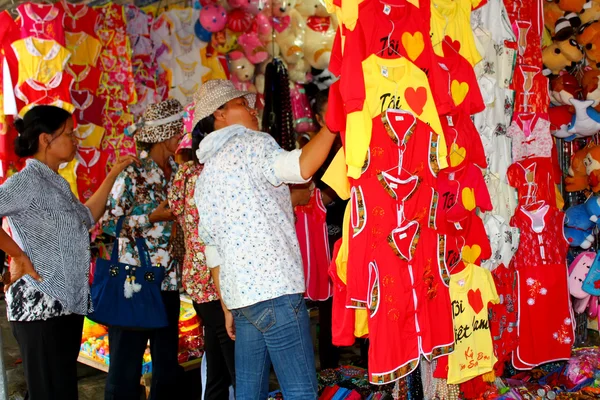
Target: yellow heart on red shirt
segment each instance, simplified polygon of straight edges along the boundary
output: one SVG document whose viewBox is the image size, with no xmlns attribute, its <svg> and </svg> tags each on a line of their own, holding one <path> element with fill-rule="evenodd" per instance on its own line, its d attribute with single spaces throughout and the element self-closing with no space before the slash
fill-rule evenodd
<svg viewBox="0 0 600 400">
<path fill-rule="evenodd" d="M 466 82 L 460 82 L 454 79 L 451 84 L 451 92 L 453 100 L 456 106 L 460 105 L 464 100 L 469 90 L 469 84 Z"/>
<path fill-rule="evenodd" d="M 408 32 L 404 32 L 401 39 L 404 48 L 409 58 L 414 62 L 422 53 L 424 49 L 424 43 L 423 36 L 421 32 L 415 32 L 413 35 Z"/>
<path fill-rule="evenodd" d="M 471 211 L 475 209 L 476 205 L 475 197 L 474 193 L 474 189 L 469 187 L 465 187 L 462 191 L 462 201 L 463 205 L 466 210 Z"/>
<path fill-rule="evenodd" d="M 474 263 L 478 259 L 481 254 L 481 249 L 479 245 L 476 244 L 472 246 L 464 246 L 461 253 L 462 258 L 465 263 Z"/>
</svg>

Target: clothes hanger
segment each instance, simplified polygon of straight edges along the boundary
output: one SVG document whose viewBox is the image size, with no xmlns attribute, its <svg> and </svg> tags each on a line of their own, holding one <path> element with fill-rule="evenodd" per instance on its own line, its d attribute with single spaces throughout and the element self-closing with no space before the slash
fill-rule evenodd
<svg viewBox="0 0 600 400">
<path fill-rule="evenodd" d="M 459 135 L 458 131 L 454 128 L 451 129 L 457 134 L 454 137 L 451 147 L 451 152 L 447 155 L 448 159 L 450 159 L 450 156 L 454 154 L 459 156 L 462 160 L 457 166 L 461 164 L 466 159 L 466 155 L 464 155 L 458 152 L 459 147 L 457 144 L 458 135 Z"/>
<path fill-rule="evenodd" d="M 387 37 L 387 41 L 386 46 L 376 53 L 375 54 L 375 55 L 379 55 L 383 53 L 385 51 L 389 49 L 391 49 L 393 53 L 395 53 L 398 57 L 402 57 L 402 55 L 396 51 L 393 47 L 390 46 L 390 43 L 391 37 L 395 29 L 395 25 L 393 21 L 389 19 L 389 21 L 392 25 L 392 28 L 390 32 Z"/>
</svg>

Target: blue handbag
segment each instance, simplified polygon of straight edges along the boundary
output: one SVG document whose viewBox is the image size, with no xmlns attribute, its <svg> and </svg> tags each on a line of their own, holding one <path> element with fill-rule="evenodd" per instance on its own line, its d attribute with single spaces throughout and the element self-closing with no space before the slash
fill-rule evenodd
<svg viewBox="0 0 600 400">
<path fill-rule="evenodd" d="M 94 312 L 87 316 L 92 321 L 112 327 L 118 327 L 130 329 L 155 329 L 168 326 L 168 320 L 161 293 L 161 285 L 165 272 L 164 268 L 151 266 L 151 262 L 147 250 L 145 239 L 141 238 L 135 239 L 140 259 L 141 266 L 134 266 L 119 262 L 119 238 L 124 218 L 122 216 L 117 223 L 115 234 L 116 238 L 110 260 L 98 259 L 91 288 L 91 295 Z"/>
</svg>

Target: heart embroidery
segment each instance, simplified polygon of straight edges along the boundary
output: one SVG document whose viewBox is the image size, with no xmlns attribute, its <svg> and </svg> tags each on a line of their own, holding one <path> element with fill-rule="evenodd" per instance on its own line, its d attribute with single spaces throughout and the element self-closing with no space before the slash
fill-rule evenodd
<svg viewBox="0 0 600 400">
<path fill-rule="evenodd" d="M 460 82 L 454 79 L 451 84 L 451 92 L 454 103 L 457 106 L 463 102 L 467 95 L 469 90 L 469 86 L 467 82 Z"/>
<path fill-rule="evenodd" d="M 415 90 L 414 88 L 410 87 L 406 89 L 404 94 L 407 101 L 408 105 L 413 112 L 420 116 L 423 112 L 425 105 L 427 101 L 427 91 L 425 87 L 419 87 Z"/>
<path fill-rule="evenodd" d="M 470 305 L 476 314 L 480 314 L 479 313 L 483 308 L 483 303 L 482 296 L 480 290 L 481 289 L 478 289 L 474 291 L 471 289 L 468 293 L 468 300 Z"/>
<path fill-rule="evenodd" d="M 454 167 L 460 164 L 465 160 L 466 156 L 466 150 L 464 147 L 460 147 L 455 143 L 454 142 L 451 146 L 449 158 L 450 158 L 450 167 Z"/>
<path fill-rule="evenodd" d="M 460 41 L 456 40 L 452 40 L 452 39 L 450 36 L 446 35 L 445 37 L 445 41 L 458 53 L 460 53 L 461 45 Z"/>
<path fill-rule="evenodd" d="M 463 247 L 461 254 L 463 261 L 470 264 L 474 264 L 481 254 L 481 250 L 480 246 L 475 244 L 476 245 L 470 246 L 467 245 Z"/>
<path fill-rule="evenodd" d="M 475 209 L 476 205 L 475 197 L 474 193 L 474 189 L 469 187 L 465 187 L 462 191 L 462 201 L 463 205 L 466 210 L 471 211 Z"/>
<path fill-rule="evenodd" d="M 409 58 L 414 62 L 422 53 L 424 49 L 424 43 L 423 36 L 421 32 L 417 32 L 413 35 L 406 31 L 402 36 L 401 40 L 404 48 Z"/>
</svg>

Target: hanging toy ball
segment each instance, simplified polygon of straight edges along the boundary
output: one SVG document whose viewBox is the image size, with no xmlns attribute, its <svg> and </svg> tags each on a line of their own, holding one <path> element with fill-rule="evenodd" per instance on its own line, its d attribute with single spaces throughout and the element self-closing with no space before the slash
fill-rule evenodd
<svg viewBox="0 0 600 400">
<path fill-rule="evenodd" d="M 210 32 L 204 28 L 200 22 L 200 20 L 197 20 L 194 27 L 195 34 L 200 41 L 205 42 L 210 42 L 212 33 Z"/>
<path fill-rule="evenodd" d="M 227 14 L 225 8 L 219 5 L 214 4 L 203 7 L 203 8 L 200 14 L 200 23 L 204 29 L 210 32 L 218 32 L 224 29 L 226 25 L 227 21 Z"/>
<path fill-rule="evenodd" d="M 230 11 L 228 16 L 227 27 L 232 31 L 236 33 L 243 33 L 249 30 L 252 25 L 253 19 L 253 15 L 250 13 L 241 9 L 235 9 Z"/>
</svg>

